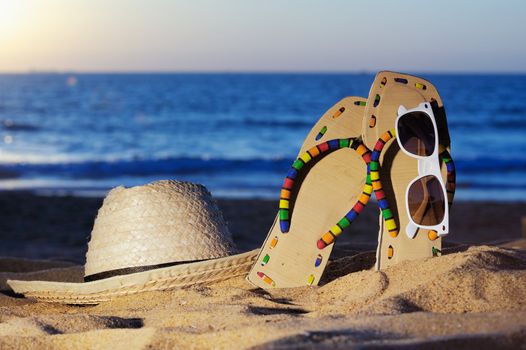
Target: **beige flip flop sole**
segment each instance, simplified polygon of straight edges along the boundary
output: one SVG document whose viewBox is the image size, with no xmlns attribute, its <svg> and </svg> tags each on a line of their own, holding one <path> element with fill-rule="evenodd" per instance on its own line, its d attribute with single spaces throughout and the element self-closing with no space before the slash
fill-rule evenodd
<svg viewBox="0 0 526 350">
<path fill-rule="evenodd" d="M 382 185 L 398 228 L 398 235 L 393 238 L 380 212 L 376 269 L 384 269 L 401 261 L 425 258 L 441 254 L 441 239 L 428 234 L 427 230 L 419 230 L 414 238 L 409 238 L 405 233 L 405 228 L 409 221 L 405 206 L 405 197 L 408 184 L 418 176 L 417 161 L 406 155 L 400 150 L 396 140 L 392 139 L 386 143 L 380 158 L 381 169 L 380 174 Z M 446 120 L 443 105 L 436 88 L 429 82 L 421 78 L 399 73 L 384 71 L 377 74 L 370 91 L 364 118 L 362 135 L 365 145 L 372 150 L 380 137 L 387 131 L 394 128 L 399 106 L 403 105 L 408 109 L 413 108 L 426 101 L 433 105 L 439 131 L 440 144 L 448 147 L 450 143 Z M 445 179 L 446 170 L 444 165 L 441 170 Z"/>
<path fill-rule="evenodd" d="M 360 155 L 352 149 L 339 149 L 327 155 L 311 166 L 303 179 L 298 179 L 299 189 L 295 198 L 290 201 L 291 208 L 290 229 L 284 234 L 281 229 L 279 213 L 247 278 L 250 283 L 262 288 L 281 288 L 317 285 L 332 251 L 332 244 L 322 249 L 317 248 L 317 241 L 354 206 L 362 194 L 367 175 L 366 164 Z M 298 157 L 314 147 L 329 140 L 359 137 L 361 133 L 363 116 L 365 111 L 365 99 L 357 97 L 347 97 L 337 103 L 324 114 L 309 133 L 300 150 Z"/>
</svg>

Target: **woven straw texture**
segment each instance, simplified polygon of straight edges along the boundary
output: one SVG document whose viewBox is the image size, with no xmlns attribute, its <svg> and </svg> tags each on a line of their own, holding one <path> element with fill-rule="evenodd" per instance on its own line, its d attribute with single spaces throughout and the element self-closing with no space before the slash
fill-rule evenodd
<svg viewBox="0 0 526 350">
<path fill-rule="evenodd" d="M 201 284 L 212 283 L 238 276 L 246 275 L 257 257 L 259 250 L 254 250 L 249 252 L 228 257 L 152 270 L 128 275 L 119 276 L 87 283 L 70 283 L 35 281 L 8 281 L 8 283 L 15 292 L 36 300 L 46 302 L 54 302 L 68 304 L 97 304 L 117 297 L 149 291 L 161 291 Z"/>
<path fill-rule="evenodd" d="M 86 257 L 85 276 L 123 268 L 219 258 L 231 255 L 235 250 L 231 235 L 221 214 L 210 194 L 204 186 L 186 182 L 163 180 L 146 185 L 129 188 L 118 187 L 109 192 L 98 212 L 91 235 Z"/>
</svg>

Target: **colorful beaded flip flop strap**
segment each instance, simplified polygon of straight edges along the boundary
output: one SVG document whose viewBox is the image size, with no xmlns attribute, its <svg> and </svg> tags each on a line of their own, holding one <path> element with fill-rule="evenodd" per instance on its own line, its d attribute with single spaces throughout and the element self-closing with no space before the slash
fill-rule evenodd
<svg viewBox="0 0 526 350">
<path fill-rule="evenodd" d="M 385 133 L 378 141 L 370 157 L 370 161 L 367 165 L 368 179 L 372 189 L 374 192 L 379 206 L 382 211 L 383 217 L 390 234 L 395 238 L 398 234 L 398 229 L 391 210 L 389 209 L 389 205 L 381 184 L 379 173 L 380 168 L 379 165 L 379 157 L 385 143 L 394 137 L 394 129 Z M 335 239 L 342 231 L 337 228 L 338 224 L 326 233 L 318 240 L 317 245 L 319 249 L 323 249 L 328 245 L 333 243 Z M 336 227 L 336 231 L 332 230 Z"/>
<path fill-rule="evenodd" d="M 451 208 L 453 201 L 455 193 L 456 187 L 456 172 L 454 163 L 452 158 L 450 154 L 447 149 L 443 146 L 439 144 L 439 158 L 443 161 L 446 166 L 447 176 L 446 185 L 446 191 L 448 199 L 448 204 L 449 208 Z M 436 240 L 438 237 L 438 233 L 433 230 L 428 230 L 428 238 L 431 240 Z"/>
<path fill-rule="evenodd" d="M 292 214 L 291 197 L 295 189 L 296 180 L 304 166 L 312 160 L 336 150 L 346 148 L 350 148 L 354 150 L 362 157 L 366 164 L 369 164 L 371 157 L 371 153 L 369 149 L 363 145 L 361 141 L 357 138 L 350 138 L 346 139 L 336 139 L 327 141 L 313 147 L 303 154 L 293 163 L 291 168 L 284 181 L 280 197 L 279 213 L 280 229 L 282 233 L 287 233 L 290 228 L 290 223 Z M 362 193 L 359 199 L 350 211 L 329 231 L 335 237 L 341 233 L 343 229 L 349 226 L 352 222 L 361 212 L 368 202 L 372 192 L 371 178 L 367 174 L 366 182 Z"/>
<path fill-rule="evenodd" d="M 381 183 L 380 176 L 380 165 L 379 163 L 380 155 L 386 143 L 397 136 L 394 128 L 384 133 L 377 142 L 372 152 L 368 166 L 368 181 L 374 191 L 378 204 L 380 208 L 389 233 L 393 238 L 398 236 L 399 231 L 392 212 L 390 208 Z M 441 148 L 439 156 L 446 165 L 447 175 L 446 190 L 448 198 L 448 206 L 451 207 L 456 189 L 456 174 L 453 160 L 446 148 L 440 145 Z M 324 249 L 327 245 L 332 244 L 341 231 L 338 226 L 338 223 L 334 232 L 332 229 L 321 237 L 317 244 L 320 249 Z M 428 238 L 435 241 L 438 237 L 437 232 L 433 230 L 428 230 Z"/>
</svg>

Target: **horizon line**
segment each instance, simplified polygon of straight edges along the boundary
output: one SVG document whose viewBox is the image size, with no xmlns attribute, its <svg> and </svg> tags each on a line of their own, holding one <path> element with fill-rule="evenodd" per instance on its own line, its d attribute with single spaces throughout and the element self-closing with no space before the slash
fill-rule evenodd
<svg viewBox="0 0 526 350">
<path fill-rule="evenodd" d="M 79 75 L 86 74 L 113 74 L 118 75 L 131 74 L 143 75 L 150 74 L 154 75 L 185 74 L 267 74 L 311 74 L 315 75 L 320 74 L 336 74 L 373 75 L 381 71 L 397 71 L 401 73 L 418 74 L 455 75 L 525 75 L 526 71 L 518 70 L 495 70 L 481 71 L 459 70 L 437 70 L 421 71 L 384 69 L 376 70 L 73 70 L 75 69 L 67 70 L 44 70 L 30 69 L 28 70 L 0 71 L 0 75 L 29 75 L 50 74 L 62 75 L 75 74 Z"/>
</svg>

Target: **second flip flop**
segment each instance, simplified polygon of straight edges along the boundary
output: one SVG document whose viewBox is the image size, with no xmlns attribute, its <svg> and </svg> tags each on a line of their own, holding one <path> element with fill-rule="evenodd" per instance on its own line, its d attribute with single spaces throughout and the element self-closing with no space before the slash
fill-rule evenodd
<svg viewBox="0 0 526 350">
<path fill-rule="evenodd" d="M 423 103 L 432 108 L 438 131 L 438 141 L 442 155 L 442 177 L 446 179 L 446 168 L 449 173 L 446 186 L 451 201 L 455 186 L 454 169 L 448 152 L 450 141 L 443 104 L 437 90 L 430 82 L 418 77 L 400 73 L 384 71 L 377 74 L 370 91 L 365 114 L 362 133 L 364 142 L 373 152 L 373 160 L 379 160 L 375 165 L 381 165 L 378 170 L 371 169 L 371 176 L 375 190 L 381 189 L 388 201 L 377 200 L 380 207 L 380 225 L 378 241 L 376 268 L 382 269 L 404 260 L 424 258 L 439 255 L 441 251 L 441 239 L 435 231 L 418 229 L 414 235 L 406 235 L 406 228 L 411 222 L 406 206 L 408 184 L 419 176 L 419 160 L 405 154 L 394 139 L 396 135 L 395 124 L 400 112 L 417 107 Z"/>
</svg>

